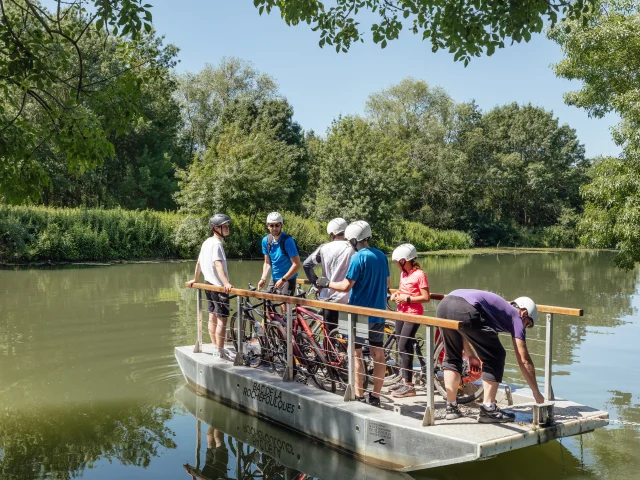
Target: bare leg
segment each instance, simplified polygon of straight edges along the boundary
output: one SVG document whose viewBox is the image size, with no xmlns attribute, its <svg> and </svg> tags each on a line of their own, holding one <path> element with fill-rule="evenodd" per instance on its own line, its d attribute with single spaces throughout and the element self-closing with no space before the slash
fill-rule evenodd
<svg viewBox="0 0 640 480">
<path fill-rule="evenodd" d="M 383 348 L 371 346 L 370 349 L 371 356 L 374 362 L 374 372 L 373 393 L 375 397 L 379 397 L 383 386 L 384 379 L 384 375 L 386 367 L 384 356 L 384 352 Z"/>
<path fill-rule="evenodd" d="M 217 318 L 214 313 L 209 313 L 208 326 L 208 330 L 211 340 L 211 342 L 214 347 L 217 345 L 215 337 L 216 333 L 217 322 Z"/>
<path fill-rule="evenodd" d="M 358 347 L 355 351 L 355 374 L 356 378 L 355 385 L 355 395 L 358 397 L 362 397 L 364 394 L 363 383 L 364 385 L 364 366 L 362 360 L 362 349 Z"/>
<path fill-rule="evenodd" d="M 457 393 L 461 378 L 461 374 L 453 370 L 445 369 L 444 374 L 445 387 L 447 395 L 447 402 L 451 403 L 455 403 L 457 400 Z"/>
<path fill-rule="evenodd" d="M 217 317 L 217 321 L 216 342 L 218 348 L 224 348 L 224 344 L 226 333 L 226 326 L 228 317 Z"/>
<path fill-rule="evenodd" d="M 484 403 L 488 405 L 495 402 L 497 391 L 499 386 L 499 382 L 492 382 L 483 380 L 483 385 L 484 389 L 483 394 L 483 399 Z"/>
</svg>

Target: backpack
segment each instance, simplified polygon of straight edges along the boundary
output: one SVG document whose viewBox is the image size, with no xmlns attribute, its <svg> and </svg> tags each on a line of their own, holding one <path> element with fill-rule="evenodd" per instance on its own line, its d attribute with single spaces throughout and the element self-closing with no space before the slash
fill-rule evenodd
<svg viewBox="0 0 640 480">
<path fill-rule="evenodd" d="M 282 252 L 286 257 L 290 258 L 289 254 L 287 253 L 285 245 L 287 239 L 292 238 L 297 250 L 297 244 L 295 240 L 292 236 L 286 233 L 283 233 L 280 238 L 279 243 Z M 269 234 L 267 240 L 268 240 L 267 251 L 267 255 L 270 255 L 271 249 L 274 242 L 274 238 L 272 234 Z"/>
</svg>

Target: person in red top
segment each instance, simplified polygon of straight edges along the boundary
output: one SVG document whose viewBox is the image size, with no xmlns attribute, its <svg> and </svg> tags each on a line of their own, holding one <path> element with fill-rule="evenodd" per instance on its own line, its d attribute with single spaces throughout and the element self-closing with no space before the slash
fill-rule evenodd
<svg viewBox="0 0 640 480">
<path fill-rule="evenodd" d="M 390 297 L 398 306 L 399 312 L 417 315 L 422 315 L 424 311 L 423 303 L 431 301 L 428 281 L 425 273 L 420 267 L 416 260 L 417 256 L 416 248 L 411 244 L 403 244 L 396 248 L 392 255 L 392 260 L 397 263 L 401 271 L 399 289 Z M 388 389 L 394 392 L 392 396 L 398 398 L 415 396 L 416 392 L 413 383 L 413 366 L 415 339 L 419 324 L 410 322 L 396 321 L 396 334 L 398 338 L 398 349 L 400 353 L 400 361 L 402 381 Z"/>
</svg>

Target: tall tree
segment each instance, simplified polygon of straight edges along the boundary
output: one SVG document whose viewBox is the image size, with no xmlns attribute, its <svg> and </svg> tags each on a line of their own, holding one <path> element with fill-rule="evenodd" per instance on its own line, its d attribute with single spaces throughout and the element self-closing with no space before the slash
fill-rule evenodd
<svg viewBox="0 0 640 480">
<path fill-rule="evenodd" d="M 356 117 L 345 117 L 334 121 L 328 133 L 326 141 L 323 145 L 316 196 L 316 215 L 318 219 L 325 220 L 338 216 L 354 220 L 359 219 L 367 220 L 379 232 L 389 232 L 388 226 L 394 221 L 401 219 L 401 214 L 398 210 L 398 199 L 404 185 L 408 158 L 406 145 L 399 140 L 385 136 L 381 130 L 367 120 Z"/>
<path fill-rule="evenodd" d="M 150 5 L 144 5 L 138 0 L 94 0 L 93 8 L 87 9 L 82 2 L 55 1 L 53 10 L 48 9 L 36 0 L 0 0 L 0 174 L 0 194 L 5 200 L 17 202 L 40 198 L 42 187 L 50 182 L 49 175 L 37 159 L 43 148 L 64 154 L 69 172 L 78 173 L 95 167 L 114 152 L 108 135 L 125 132 L 138 113 L 136 101 L 141 83 L 155 73 L 153 66 L 142 60 L 139 51 L 147 49 L 144 43 L 139 41 L 142 30 L 151 31 Z M 105 39 L 117 36 L 119 67 L 115 72 L 87 71 L 84 41 L 96 36 Z"/>
<path fill-rule="evenodd" d="M 198 152 L 202 152 L 208 147 L 221 114 L 233 101 L 240 100 L 255 103 L 278 97 L 277 85 L 271 77 L 258 71 L 251 63 L 235 57 L 224 57 L 217 66 L 207 64 L 203 70 L 197 73 L 186 73 L 179 78 L 179 85 L 177 97 L 182 109 L 184 120 L 183 140 L 190 156 Z"/>
<path fill-rule="evenodd" d="M 580 90 L 566 94 L 565 99 L 568 104 L 586 109 L 589 115 L 599 118 L 610 112 L 616 112 L 622 119 L 613 131 L 613 138 L 623 149 L 620 158 L 606 158 L 597 160 L 591 173 L 592 181 L 582 189 L 586 201 L 585 214 L 579 226 L 583 235 L 583 243 L 593 247 L 613 247 L 621 249 L 616 261 L 621 267 L 632 268 L 640 259 L 640 154 L 640 79 L 637 73 L 640 69 L 640 4 L 632 0 L 598 1 L 596 8 L 586 16 L 584 23 L 569 22 L 566 29 L 552 29 L 549 36 L 561 45 L 565 58 L 555 66 L 556 72 L 560 77 L 583 82 Z"/>
<path fill-rule="evenodd" d="M 384 49 L 389 41 L 397 39 L 404 28 L 430 42 L 434 52 L 440 49 L 447 49 L 454 54 L 454 59 L 468 64 L 472 56 L 479 56 L 484 52 L 491 56 L 497 48 L 504 48 L 506 39 L 514 42 L 529 41 L 532 34 L 541 32 L 545 21 L 555 25 L 559 17 L 578 18 L 595 0 L 531 0 L 509 1 L 474 0 L 336 0 L 328 10 L 323 3 L 317 0 L 253 0 L 261 15 L 265 10 L 268 14 L 275 8 L 279 9 L 280 15 L 288 25 L 296 25 L 303 22 L 311 26 L 312 30 L 320 32 L 319 46 L 334 45 L 336 52 L 346 52 L 354 42 L 364 41 L 365 30 L 358 20 L 364 18 L 373 22 L 369 27 L 373 41 Z"/>
</svg>

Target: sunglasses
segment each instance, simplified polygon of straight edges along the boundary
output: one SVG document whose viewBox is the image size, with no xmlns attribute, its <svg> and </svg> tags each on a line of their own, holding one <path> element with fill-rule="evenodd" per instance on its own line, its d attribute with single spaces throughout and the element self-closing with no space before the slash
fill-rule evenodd
<svg viewBox="0 0 640 480">
<path fill-rule="evenodd" d="M 281 226 L 280 222 L 275 224 L 267 224 L 268 228 L 276 228 Z"/>
</svg>

